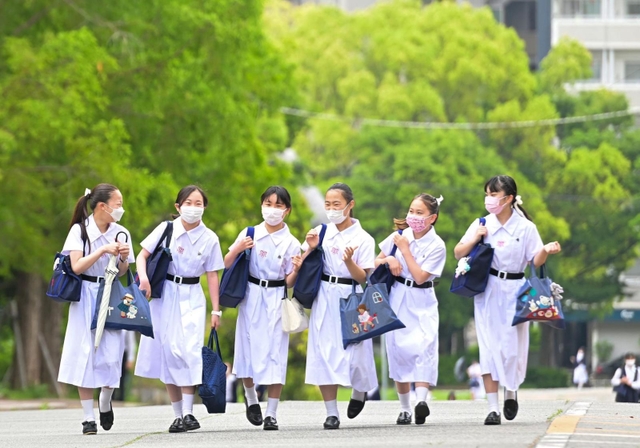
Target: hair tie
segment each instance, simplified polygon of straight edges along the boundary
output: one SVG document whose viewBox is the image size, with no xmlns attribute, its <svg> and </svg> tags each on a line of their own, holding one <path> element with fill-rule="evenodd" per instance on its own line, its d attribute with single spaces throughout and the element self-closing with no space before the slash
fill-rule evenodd
<svg viewBox="0 0 640 448">
<path fill-rule="evenodd" d="M 519 206 L 523 204 L 523 203 L 522 199 L 520 195 L 517 195 L 515 198 L 515 202 L 514 207 L 515 209 L 518 213 L 520 215 L 523 217 L 525 217 L 524 213 L 522 211 Z"/>
<path fill-rule="evenodd" d="M 522 199 L 520 195 L 518 195 L 515 197 L 515 201 L 517 205 L 523 205 L 523 203 Z"/>
<path fill-rule="evenodd" d="M 87 197 L 89 197 L 91 194 L 91 190 L 87 188 L 85 188 L 84 196 Z"/>
<path fill-rule="evenodd" d="M 444 199 L 442 195 L 440 195 L 437 199 L 436 197 L 436 201 L 438 205 L 439 207 L 441 203 Z"/>
</svg>

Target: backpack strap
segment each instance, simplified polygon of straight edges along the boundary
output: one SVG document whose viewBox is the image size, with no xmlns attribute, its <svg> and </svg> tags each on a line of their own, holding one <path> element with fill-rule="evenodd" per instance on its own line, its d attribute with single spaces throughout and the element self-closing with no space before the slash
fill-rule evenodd
<svg viewBox="0 0 640 448">
<path fill-rule="evenodd" d="M 166 226 L 164 231 L 159 241 L 158 246 L 160 246 L 164 239 L 164 243 L 165 247 L 169 247 L 173 232 L 173 221 L 166 221 Z"/>
<path fill-rule="evenodd" d="M 397 250 L 397 246 L 394 244 L 392 249 L 389 255 L 390 256 L 395 256 L 395 254 Z M 398 229 L 398 234 L 402 235 L 403 230 L 402 229 Z"/>
<path fill-rule="evenodd" d="M 479 225 L 484 226 L 486 225 L 486 221 L 485 217 L 479 217 Z M 482 236 L 480 242 L 482 244 L 484 244 L 484 236 Z"/>
<path fill-rule="evenodd" d="M 255 230 L 253 226 L 249 226 L 248 228 L 247 226 L 247 231 L 246 236 L 250 237 L 253 241 L 254 237 L 254 234 Z"/>
<path fill-rule="evenodd" d="M 323 223 L 321 225 L 321 230 L 319 236 L 319 246 L 322 246 L 326 231 L 327 227 L 327 225 Z"/>
</svg>

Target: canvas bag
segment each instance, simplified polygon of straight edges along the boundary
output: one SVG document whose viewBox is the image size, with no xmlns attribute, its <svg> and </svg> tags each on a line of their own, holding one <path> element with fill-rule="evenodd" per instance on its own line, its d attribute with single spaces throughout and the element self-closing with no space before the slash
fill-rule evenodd
<svg viewBox="0 0 640 448">
<path fill-rule="evenodd" d="M 166 227 L 157 245 L 152 254 L 148 257 L 146 266 L 147 275 L 151 289 L 151 298 L 161 298 L 163 288 L 169 266 L 172 260 L 172 254 L 169 246 L 172 238 L 173 230 L 173 221 L 166 221 Z M 139 278 L 136 273 L 136 282 L 139 286 Z"/>
<path fill-rule="evenodd" d="M 327 224 L 323 224 L 319 236 L 319 243 L 317 247 L 307 255 L 299 270 L 294 289 L 293 295 L 304 308 L 311 309 L 320 289 L 320 285 L 324 264 L 324 254 L 322 246 L 327 227 Z"/>
<path fill-rule="evenodd" d="M 530 275 L 517 293 L 516 305 L 516 309 L 512 324 L 512 326 L 529 321 L 537 321 L 549 324 L 555 328 L 564 329 L 565 325 L 564 314 L 562 308 L 561 301 L 554 298 L 551 289 L 552 280 L 546 276 L 546 268 L 544 264 L 540 267 L 540 277 L 537 274 L 532 260 L 529 265 L 530 271 Z"/>
<path fill-rule="evenodd" d="M 215 329 L 211 329 L 208 344 L 202 347 L 202 358 L 203 362 L 202 383 L 198 388 L 198 393 L 207 409 L 208 413 L 212 414 L 217 413 L 225 413 L 226 407 L 226 372 L 227 368 L 222 359 L 218 337 L 217 333 Z M 215 352 L 213 345 L 214 339 L 216 346 Z"/>
<path fill-rule="evenodd" d="M 344 349 L 350 344 L 360 342 L 400 328 L 406 328 L 394 313 L 389 302 L 385 284 L 368 284 L 363 293 L 357 293 L 355 283 L 352 288 L 352 292 L 348 297 L 340 299 L 340 309 L 343 344 Z"/>
<path fill-rule="evenodd" d="M 154 336 L 149 303 L 145 296 L 134 281 L 131 271 L 127 270 L 127 284 L 125 287 L 116 277 L 112 284 L 109 300 L 109 312 L 105 324 L 104 329 L 136 331 L 146 336 L 153 338 Z M 100 280 L 100 284 L 97 295 L 96 306 L 91 326 L 92 330 L 96 328 L 99 311 L 105 285 L 104 278 Z"/>
<path fill-rule="evenodd" d="M 377 267 L 370 276 L 369 280 L 371 284 L 385 284 L 387 288 L 387 292 L 390 293 L 392 287 L 395 282 L 395 276 L 393 276 L 387 263 L 385 263 Z M 398 247 L 394 244 L 389 256 L 395 256 Z M 402 229 L 398 229 L 398 234 L 402 235 Z"/>
<path fill-rule="evenodd" d="M 219 302 L 221 306 L 236 308 L 245 297 L 249 274 L 249 266 L 251 249 L 247 249 L 240 253 L 230 268 L 223 271 L 219 295 L 220 295 Z M 248 227 L 246 236 L 253 240 L 254 236 L 254 227 Z"/>
<path fill-rule="evenodd" d="M 473 248 L 468 256 L 467 262 L 471 269 L 464 274 L 453 278 L 450 290 L 452 293 L 466 297 L 472 297 L 483 292 L 486 288 L 494 253 L 494 249 L 489 245 L 484 243 L 484 237 L 482 237 L 479 243 Z M 482 216 L 479 220 L 480 225 L 484 226 L 487 220 Z"/>
<path fill-rule="evenodd" d="M 294 298 L 289 299 L 286 286 L 285 287 L 285 295 L 282 301 L 282 328 L 285 333 L 290 334 L 301 332 L 308 328 L 309 320 L 304 310 L 304 307 Z"/>
</svg>

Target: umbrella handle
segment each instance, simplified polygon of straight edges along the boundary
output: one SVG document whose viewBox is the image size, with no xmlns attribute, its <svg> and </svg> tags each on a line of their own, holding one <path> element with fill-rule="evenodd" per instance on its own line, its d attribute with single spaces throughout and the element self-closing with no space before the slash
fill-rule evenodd
<svg viewBox="0 0 640 448">
<path fill-rule="evenodd" d="M 115 239 L 116 242 L 119 242 L 118 239 L 121 234 L 125 236 L 125 243 L 128 242 L 128 236 L 126 232 L 122 231 L 121 231 L 117 233 Z"/>
</svg>

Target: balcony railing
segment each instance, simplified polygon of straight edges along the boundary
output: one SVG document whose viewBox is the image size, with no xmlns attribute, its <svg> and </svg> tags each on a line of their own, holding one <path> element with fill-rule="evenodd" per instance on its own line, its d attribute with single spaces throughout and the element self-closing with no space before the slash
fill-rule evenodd
<svg viewBox="0 0 640 448">
<path fill-rule="evenodd" d="M 601 17 L 601 0 L 559 0 L 559 7 L 560 17 L 580 18 L 578 17 L 592 18 Z"/>
</svg>

